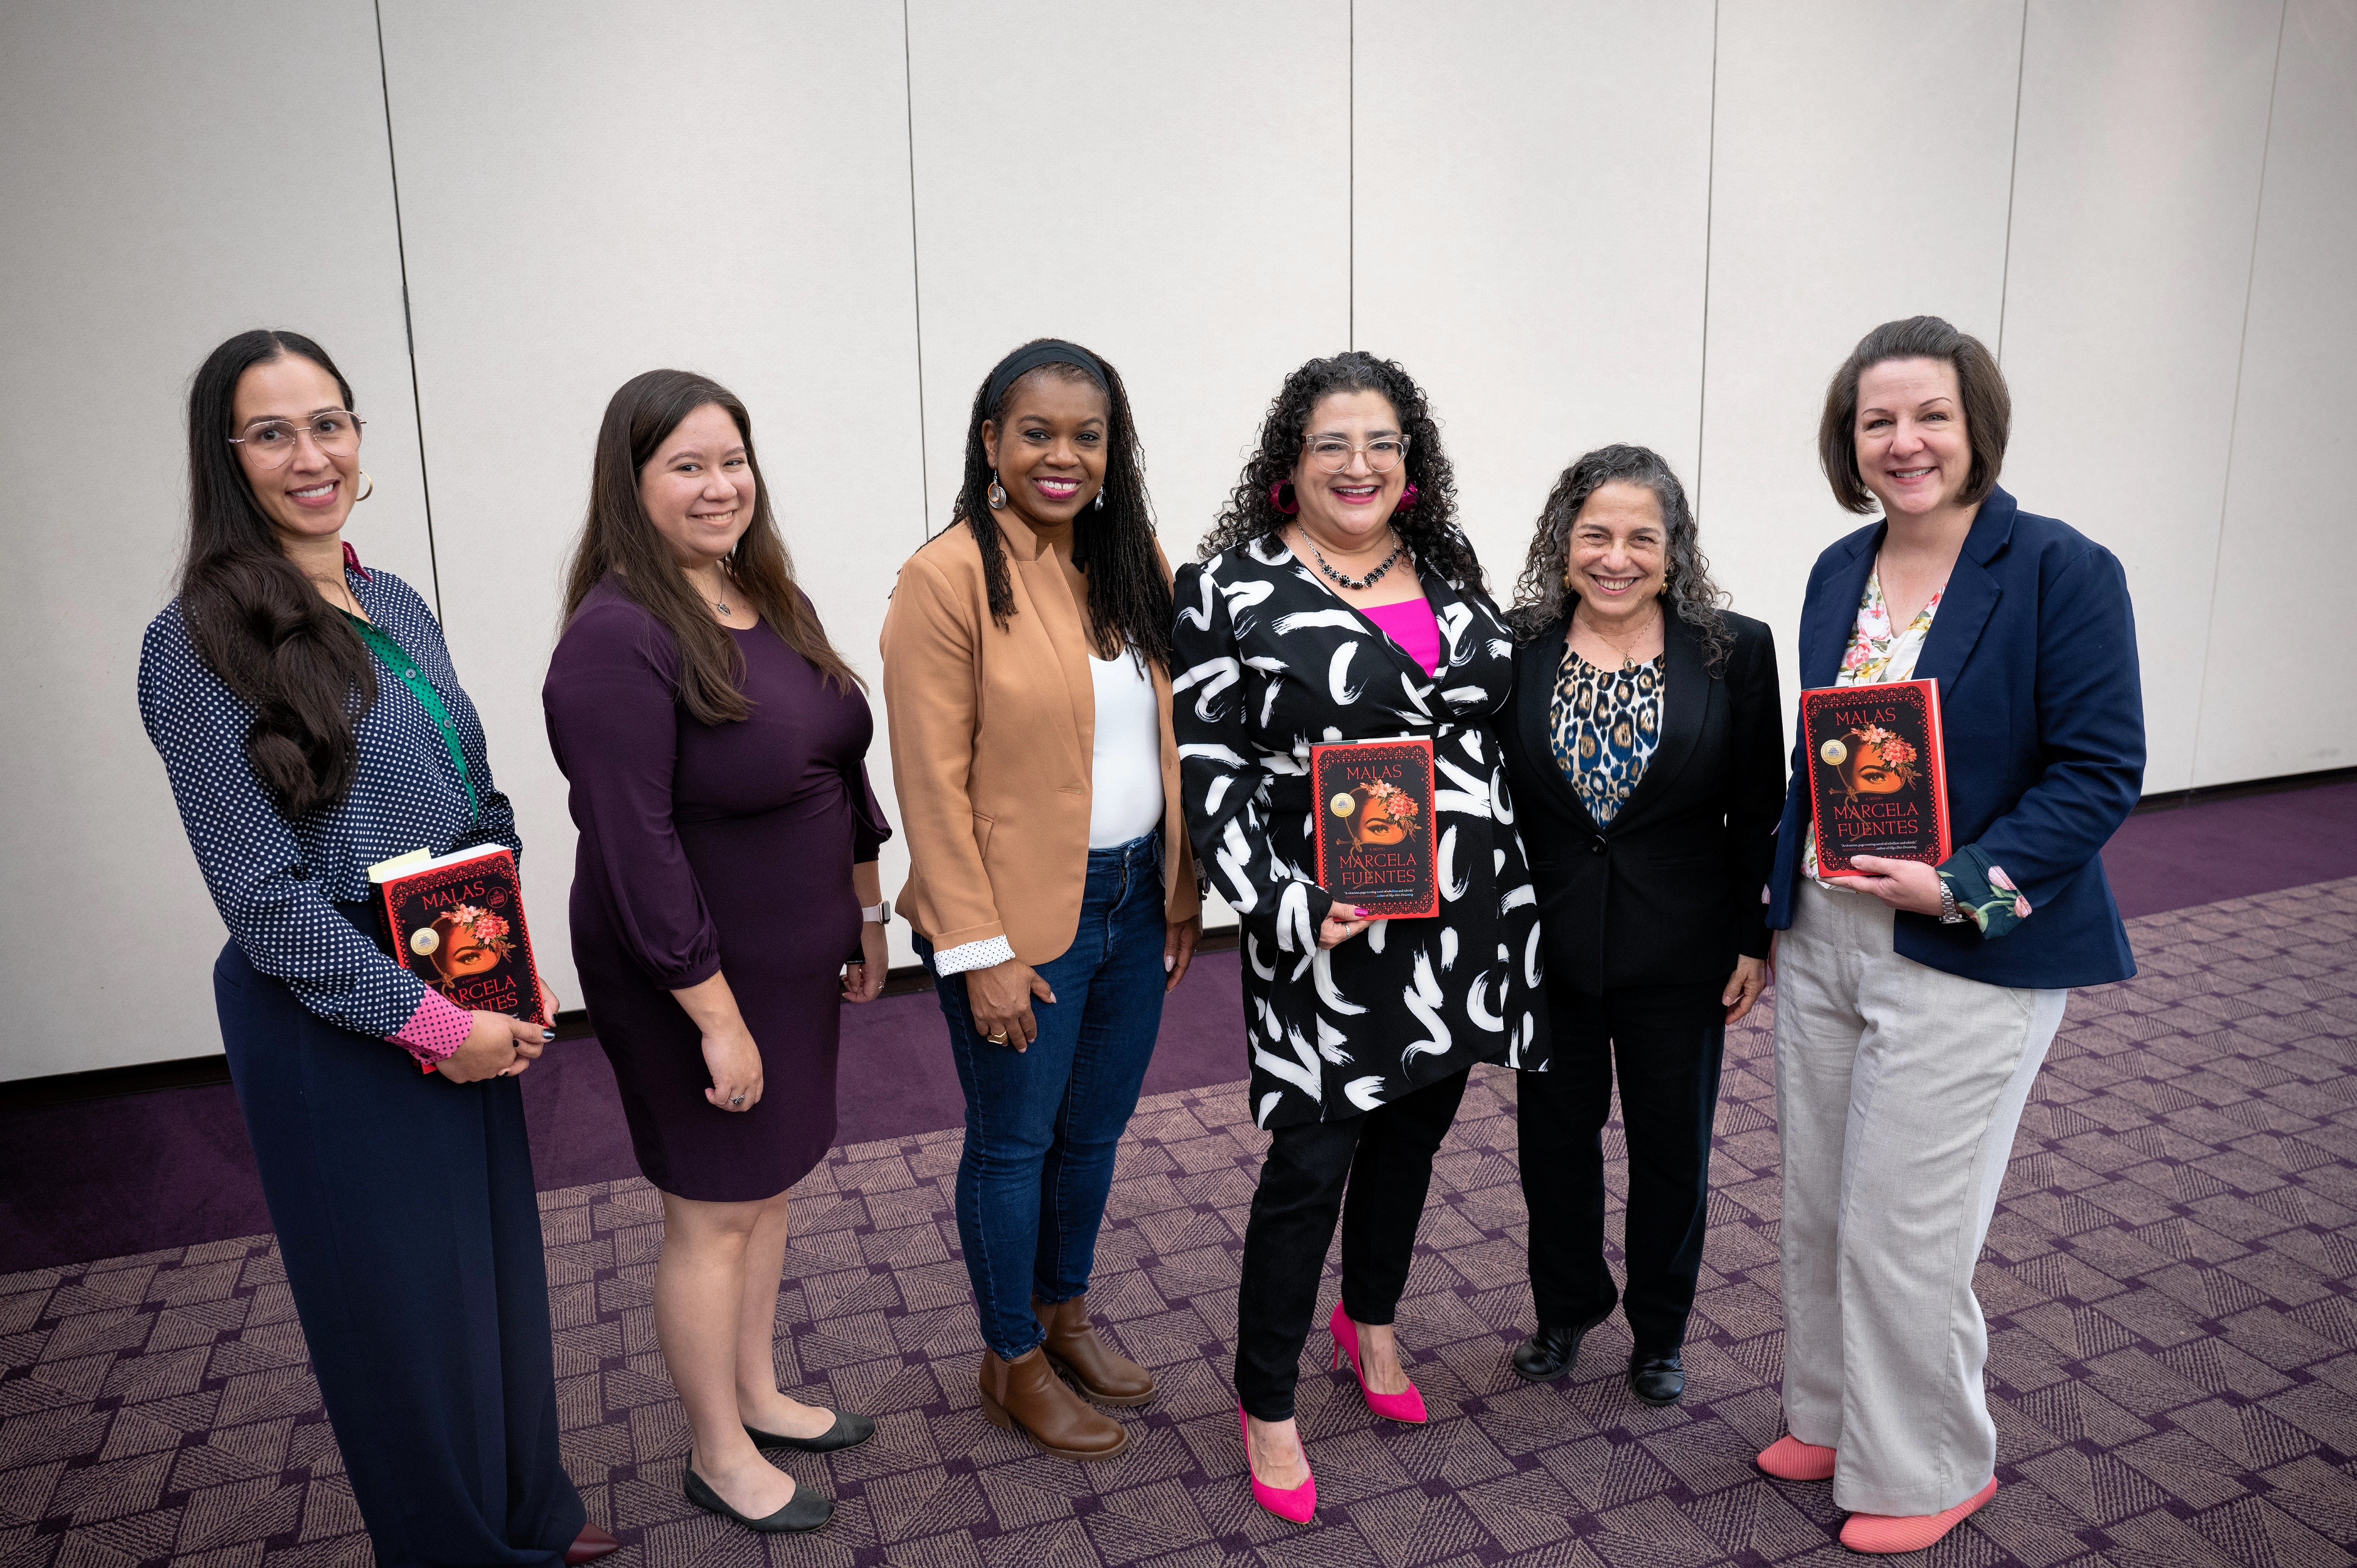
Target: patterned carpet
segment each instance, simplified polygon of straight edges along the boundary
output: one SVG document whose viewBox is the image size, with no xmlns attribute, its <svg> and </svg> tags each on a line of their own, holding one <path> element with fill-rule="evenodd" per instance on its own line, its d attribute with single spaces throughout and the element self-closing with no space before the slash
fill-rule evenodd
<svg viewBox="0 0 2357 1568">
<path fill-rule="evenodd" d="M 826 1533 L 765 1542 L 691 1509 L 678 1495 L 686 1434 L 655 1347 L 649 1303 L 660 1209 L 642 1182 L 544 1193 L 567 1462 L 592 1509 L 627 1542 L 617 1568 L 761 1562 L 956 1568 L 1522 1563 L 1643 1568 L 1846 1562 L 1826 1487 L 1770 1483 L 1748 1461 L 1778 1431 L 1777 1150 L 1767 1029 L 1747 1025 L 1730 1043 L 1708 1249 L 1684 1406 L 1648 1412 L 1625 1395 L 1618 1321 L 1597 1332 L 1578 1374 L 1557 1387 L 1522 1386 L 1503 1360 L 1528 1319 L 1511 1074 L 1480 1073 L 1440 1164 L 1400 1328 L 1435 1421 L 1420 1430 L 1373 1422 L 1346 1379 L 1307 1375 L 1300 1402 L 1323 1503 L 1318 1529 L 1286 1526 L 1249 1503 L 1226 1376 L 1242 1227 L 1259 1146 L 1239 1085 L 1149 1099 L 1132 1124 L 1100 1253 L 1097 1313 L 1163 1385 L 1120 1462 L 1084 1467 L 1042 1458 L 980 1417 L 973 1377 L 978 1345 L 947 1191 L 960 1145 L 955 1132 L 837 1149 L 802 1188 L 780 1317 L 780 1373 L 803 1397 L 877 1412 L 880 1434 L 865 1448 L 793 1466 L 840 1500 Z M 2077 996 L 2024 1125 L 1980 1280 L 1992 1324 L 1991 1391 L 2002 1440 L 1998 1498 L 1925 1559 L 1942 1564 L 2347 1564 L 2357 1517 L 2357 879 L 2212 905 L 2133 921 L 2140 979 Z M 285 1566 L 370 1560 L 268 1236 L 0 1278 L 0 1568 L 157 1563 Z"/>
</svg>

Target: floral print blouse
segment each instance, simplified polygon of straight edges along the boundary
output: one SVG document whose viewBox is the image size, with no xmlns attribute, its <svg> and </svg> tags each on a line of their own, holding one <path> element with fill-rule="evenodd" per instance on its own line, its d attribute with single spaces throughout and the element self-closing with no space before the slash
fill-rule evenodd
<svg viewBox="0 0 2357 1568">
<path fill-rule="evenodd" d="M 1619 670 L 1604 670 L 1567 648 L 1549 714 L 1552 755 L 1599 829 L 1609 825 L 1634 790 L 1658 745 L 1665 666 L 1663 655 L 1642 664 L 1626 663 Z"/>
</svg>

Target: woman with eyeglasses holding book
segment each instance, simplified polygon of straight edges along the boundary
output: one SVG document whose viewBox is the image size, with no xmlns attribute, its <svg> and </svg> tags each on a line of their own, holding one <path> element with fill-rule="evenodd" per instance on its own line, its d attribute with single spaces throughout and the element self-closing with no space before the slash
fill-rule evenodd
<svg viewBox="0 0 2357 1568">
<path fill-rule="evenodd" d="M 688 1502 L 763 1533 L 816 1530 L 834 1506 L 764 1457 L 763 1450 L 831 1453 L 873 1436 L 871 1417 L 802 1403 L 779 1390 L 772 1340 L 789 1232 L 789 1188 L 822 1162 L 834 1137 L 840 1004 L 879 995 L 888 965 L 877 854 L 888 832 L 864 770 L 874 723 L 861 687 L 799 587 L 774 518 L 743 402 L 704 375 L 662 369 L 633 377 L 608 401 L 594 455 L 588 513 L 568 572 L 565 628 L 543 689 L 548 733 L 580 833 L 570 910 L 573 944 L 592 1026 L 615 1072 L 639 1165 L 663 1198 L 664 1231 L 653 1287 L 654 1329 L 691 1429 L 682 1483 Z"/>
<path fill-rule="evenodd" d="M 1254 1122 L 1271 1133 L 1245 1233 L 1234 1375 L 1254 1499 L 1281 1517 L 1306 1523 L 1315 1512 L 1316 1487 L 1295 1419 L 1295 1386 L 1329 1243 L 1341 1220 L 1343 1288 L 1327 1326 L 1377 1416 L 1420 1423 L 1426 1411 L 1403 1366 L 1393 1329 L 1436 1155 L 1478 1060 L 1538 1069 L 1546 1061 L 1537 910 L 1491 723 L 1508 699 L 1512 642 L 1457 519 L 1453 475 L 1423 392 L 1397 364 L 1354 351 L 1305 364 L 1285 380 L 1238 485 L 1177 585 L 1174 691 L 1189 828 L 1212 885 L 1240 914 Z M 1335 894 L 1344 875 L 1373 880 L 1404 867 L 1397 918 Z"/>
<path fill-rule="evenodd" d="M 213 970 L 223 1041 L 313 1368 L 376 1559 L 386 1565 L 580 1563 L 613 1551 L 561 1466 L 541 1225 L 518 1084 L 552 1035 L 541 1022 L 458 1009 L 392 956 L 371 894 L 369 868 L 394 856 L 495 843 L 521 853 L 509 801 L 493 785 L 483 731 L 431 612 L 405 583 L 363 567 L 342 534 L 354 504 L 370 494 L 350 388 L 318 345 L 293 332 L 253 330 L 227 340 L 200 367 L 189 393 L 190 532 L 177 598 L 146 628 L 138 673 L 142 721 L 163 758 L 201 874 L 231 937 Z"/>
<path fill-rule="evenodd" d="M 1800 725 L 1766 915 L 1777 937 L 1775 1045 L 1783 1183 L 1781 1228 L 1786 1434 L 1758 1456 L 1760 1468 L 1785 1480 L 1831 1480 L 1846 1546 L 1867 1552 L 1913 1552 L 1931 1545 L 1994 1496 L 1996 1436 L 1982 1388 L 1987 1333 L 1972 1282 L 2029 1090 L 2062 1018 L 2069 987 L 2123 981 L 2136 971 L 2099 853 L 2138 800 L 2146 747 L 2136 635 L 2126 575 L 2112 553 L 2063 522 L 2026 511 L 1997 483 L 2012 412 L 2001 370 L 1983 344 L 1935 317 L 1878 326 L 1860 341 L 1827 388 L 1819 454 L 1838 505 L 1882 517 L 1826 548 L 1811 574 L 1798 638 L 1804 717 L 1813 691 L 1916 681 L 1934 683 L 1953 852 L 1935 865 L 1821 844 L 1813 817 L 1813 770 L 1851 764 L 1845 785 L 1882 791 L 1864 772 L 1913 771 L 1940 762 L 1880 728 L 1811 745 Z"/>
<path fill-rule="evenodd" d="M 1131 406 L 1115 368 L 1076 343 L 1043 338 L 1008 353 L 985 378 L 970 411 L 963 478 L 951 523 L 903 565 L 881 637 L 895 777 L 912 861 L 901 903 L 938 993 L 966 1104 L 966 1136 L 955 1182 L 958 1227 L 985 1344 L 977 1380 L 985 1415 L 1062 1459 L 1106 1461 L 1126 1449 L 1130 1428 L 1093 1406 L 1139 1407 L 1157 1396 L 1155 1378 L 1095 1330 L 1087 1298 L 1118 1140 L 1133 1113 L 1157 1036 L 1164 994 L 1186 974 L 1199 931 L 1199 897 L 1179 812 L 1177 746 L 1169 725 L 1169 572 L 1156 539 Z"/>
</svg>

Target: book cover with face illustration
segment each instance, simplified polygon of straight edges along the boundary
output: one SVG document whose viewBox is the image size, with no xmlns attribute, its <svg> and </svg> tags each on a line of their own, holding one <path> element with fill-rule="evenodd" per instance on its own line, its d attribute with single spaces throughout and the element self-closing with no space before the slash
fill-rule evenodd
<svg viewBox="0 0 2357 1568">
<path fill-rule="evenodd" d="M 1316 811 L 1318 884 L 1340 904 L 1365 908 L 1376 918 L 1430 917 L 1438 913 L 1438 895 L 1434 824 L 1434 761 L 1429 739 L 1312 746 L 1310 768 Z"/>
<path fill-rule="evenodd" d="M 425 983 L 459 1007 L 542 1021 L 540 993 L 513 856 L 502 847 L 490 846 L 442 857 L 387 877 L 379 887 L 395 955 Z"/>
<path fill-rule="evenodd" d="M 1826 876 L 1860 875 L 1849 864 L 1858 854 L 1938 864 L 1952 853 L 1936 682 L 1926 680 L 1805 691 L 1802 695 L 1804 767 L 1808 768 L 1820 873 Z"/>
</svg>

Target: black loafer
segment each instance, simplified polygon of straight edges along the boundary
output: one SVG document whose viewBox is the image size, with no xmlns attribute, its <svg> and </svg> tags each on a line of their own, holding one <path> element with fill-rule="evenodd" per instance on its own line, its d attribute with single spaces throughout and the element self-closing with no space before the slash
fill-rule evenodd
<svg viewBox="0 0 2357 1568">
<path fill-rule="evenodd" d="M 1629 1370 L 1629 1382 L 1635 1398 L 1646 1406 L 1662 1407 L 1677 1403 L 1684 1392 L 1685 1378 L 1679 1350 L 1674 1349 L 1663 1353 L 1632 1355 Z"/>
<path fill-rule="evenodd" d="M 761 1519 L 748 1518 L 732 1508 L 690 1466 L 683 1466 L 684 1498 L 698 1508 L 730 1520 L 759 1533 L 803 1532 L 817 1530 L 830 1521 L 834 1506 L 831 1499 L 813 1495 L 806 1485 L 799 1486 L 793 1498 L 781 1509 Z"/>
<path fill-rule="evenodd" d="M 1558 1327 L 1541 1324 L 1528 1339 L 1512 1353 L 1512 1369 L 1523 1380 L 1535 1383 L 1550 1381 L 1574 1369 L 1584 1336 L 1610 1316 L 1610 1308 L 1584 1321 L 1568 1326 Z"/>
<path fill-rule="evenodd" d="M 758 1447 L 767 1450 L 788 1450 L 811 1453 L 830 1453 L 858 1445 L 875 1435 L 876 1425 L 872 1416 L 837 1411 L 829 1430 L 813 1438 L 800 1438 L 763 1432 L 748 1426 L 744 1429 Z"/>
</svg>

